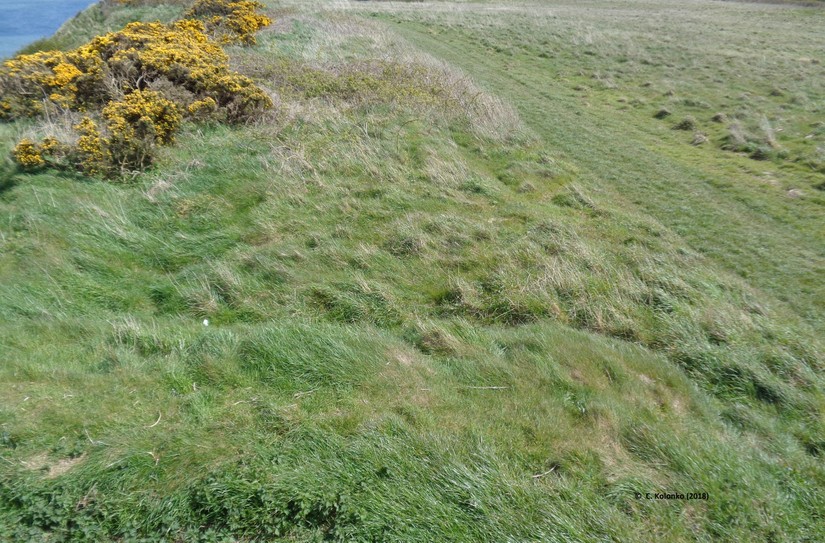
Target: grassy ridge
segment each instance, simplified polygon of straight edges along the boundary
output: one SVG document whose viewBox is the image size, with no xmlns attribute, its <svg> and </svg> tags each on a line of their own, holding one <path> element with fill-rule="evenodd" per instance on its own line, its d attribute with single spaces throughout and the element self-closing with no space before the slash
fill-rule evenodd
<svg viewBox="0 0 825 543">
<path fill-rule="evenodd" d="M 592 184 L 615 189 L 611 197 L 621 197 L 663 222 L 694 246 L 757 286 L 773 292 L 821 329 L 824 295 L 816 270 L 822 265 L 822 170 L 802 159 L 778 158 L 767 162 L 719 152 L 729 137 L 726 131 L 742 122 L 757 122 L 760 118 L 780 119 L 779 145 L 803 153 L 820 153 L 823 146 L 818 117 L 822 112 L 822 90 L 816 85 L 824 69 L 815 59 L 821 40 L 806 31 L 808 20 L 819 11 L 794 10 L 778 13 L 759 7 L 724 7 L 714 13 L 662 9 L 663 20 L 639 20 L 634 11 L 614 13 L 597 4 L 588 14 L 566 5 L 544 11 L 530 4 L 503 19 L 463 12 L 438 11 L 425 17 L 427 31 L 416 34 L 415 41 L 423 41 L 512 99 L 527 120 L 554 146 L 592 174 Z M 716 28 L 708 29 L 706 16 L 730 25 L 738 18 L 756 19 L 763 31 L 744 39 L 738 30 L 725 33 Z M 671 129 L 687 115 L 696 118 L 711 145 L 692 147 L 693 134 Z M 799 37 L 786 49 L 766 58 L 757 46 L 776 34 Z M 658 123 L 652 118 L 662 107 L 672 110 L 672 117 Z M 398 19 L 422 20 L 420 12 L 401 12 Z M 706 47 L 711 41 L 726 54 L 714 56 Z M 718 112 L 726 113 L 730 120 L 720 123 L 710 120 Z M 787 93 L 771 96 L 772 88 L 785 85 Z M 674 32 L 674 18 L 679 18 L 678 35 L 667 37 Z M 508 66 L 505 72 L 496 70 L 504 62 Z"/>
<path fill-rule="evenodd" d="M 599 70 L 615 62 L 606 48 L 588 68 L 566 35 L 542 47 L 554 51 L 553 63 L 516 37 L 549 35 L 553 19 L 458 11 L 446 19 L 382 5 L 388 26 L 334 12 L 281 8 L 255 48 L 233 50 L 233 64 L 272 91 L 280 106 L 273 118 L 242 128 L 192 125 L 154 170 L 125 185 L 55 174 L 23 175 L 6 163 L 0 183 L 0 351 L 0 538 L 11 540 L 132 540 L 560 541 L 673 539 L 794 541 L 822 539 L 823 357 L 820 289 L 814 277 L 822 256 L 815 171 L 797 199 L 743 181 L 755 163 L 784 183 L 793 178 L 781 156 L 762 163 L 709 146 L 697 149 L 652 117 L 658 102 L 627 113 L 608 99 L 628 88 L 577 91 L 565 70 Z M 459 71 L 419 52 L 422 48 L 463 67 L 522 111 L 480 91 Z M 636 500 L 635 492 L 708 492 L 708 501 Z M 0 140 L 9 149 L 25 126 L 3 125 Z M 522 32 L 529 18 L 545 32 Z M 759 256 L 754 239 L 778 258 Z"/>
</svg>

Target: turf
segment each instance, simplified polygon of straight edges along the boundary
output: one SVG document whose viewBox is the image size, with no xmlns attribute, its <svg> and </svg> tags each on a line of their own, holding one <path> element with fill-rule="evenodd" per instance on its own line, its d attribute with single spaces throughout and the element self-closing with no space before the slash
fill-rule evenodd
<svg viewBox="0 0 825 543">
<path fill-rule="evenodd" d="M 825 424 L 823 285 L 823 112 L 822 9 L 764 4 L 629 2 L 270 4 L 275 21 L 252 48 L 231 48 L 233 65 L 272 93 L 278 106 L 270 116 L 248 126 L 190 125 L 153 169 L 118 184 L 56 172 L 23 173 L 6 161 L 0 179 L 0 541 L 815 541 L 824 540 Z M 89 12 L 75 35 L 67 24 L 57 45 L 68 47 L 124 18 L 179 9 L 152 5 Z M 40 125 L 0 125 L 2 152 Z"/>
</svg>

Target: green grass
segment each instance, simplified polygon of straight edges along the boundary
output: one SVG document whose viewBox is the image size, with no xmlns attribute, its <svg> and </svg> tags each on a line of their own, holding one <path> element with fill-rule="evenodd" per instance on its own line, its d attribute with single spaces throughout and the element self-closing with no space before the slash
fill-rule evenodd
<svg viewBox="0 0 825 543">
<path fill-rule="evenodd" d="M 249 49 L 232 48 L 233 64 L 277 96 L 275 113 L 246 127 L 189 126 L 153 169 L 126 183 L 111 183 L 54 172 L 21 173 L 6 160 L 0 167 L 0 533 L 7 541 L 626 541 L 823 541 L 825 430 L 823 284 L 822 170 L 817 153 L 825 135 L 813 127 L 822 109 L 821 64 L 788 60 L 818 57 L 822 10 L 733 3 L 439 4 L 388 3 L 275 6 L 276 23 Z M 739 119 L 754 138 L 765 116 L 777 139 L 764 161 L 725 147 L 730 129 L 710 120 L 717 111 Z M 92 9 L 61 32 L 86 37 L 109 27 Z M 708 493 L 708 500 L 637 500 L 648 492 Z M 694 147 L 692 132 L 671 129 L 690 114 L 709 141 Z M 31 126 L 0 125 L 3 154 Z M 112 10 L 104 21 L 127 20 L 155 7 Z M 673 114 L 661 121 L 653 115 L 664 106 Z"/>
</svg>

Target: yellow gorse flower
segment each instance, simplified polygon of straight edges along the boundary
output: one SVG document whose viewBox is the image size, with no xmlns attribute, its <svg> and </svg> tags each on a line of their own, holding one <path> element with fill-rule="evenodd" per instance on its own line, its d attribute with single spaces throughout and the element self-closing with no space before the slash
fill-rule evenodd
<svg viewBox="0 0 825 543">
<path fill-rule="evenodd" d="M 187 18 L 205 21 L 208 33 L 224 44 L 237 43 L 250 45 L 256 42 L 254 34 L 272 23 L 271 19 L 256 12 L 264 7 L 260 2 L 245 0 L 235 1 L 229 0 L 197 0 L 190 10 L 186 14 Z"/>
<path fill-rule="evenodd" d="M 46 164 L 36 143 L 31 140 L 26 138 L 21 140 L 15 147 L 12 153 L 14 159 L 17 163 L 26 168 L 32 168 L 42 166 Z"/>
</svg>

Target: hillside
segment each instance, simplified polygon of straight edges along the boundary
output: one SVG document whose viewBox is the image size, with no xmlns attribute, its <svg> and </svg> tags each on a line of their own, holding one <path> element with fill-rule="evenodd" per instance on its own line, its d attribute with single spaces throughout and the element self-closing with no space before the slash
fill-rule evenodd
<svg viewBox="0 0 825 543">
<path fill-rule="evenodd" d="M 22 119 L 0 123 L 0 531 L 0 541 L 825 541 L 825 280 L 825 34 L 822 8 L 756 3 L 658 0 L 509 2 L 265 2 L 272 24 L 257 33 L 255 45 L 225 45 L 230 67 L 268 93 L 274 107 L 240 123 L 185 118 L 173 144 L 161 147 L 150 168 L 108 179 L 51 166 L 26 170 L 10 158 L 17 142 L 63 131 L 76 117 Z M 130 22 L 180 20 L 190 1 L 112 0 L 90 8 L 28 51 L 75 48 Z"/>
</svg>

